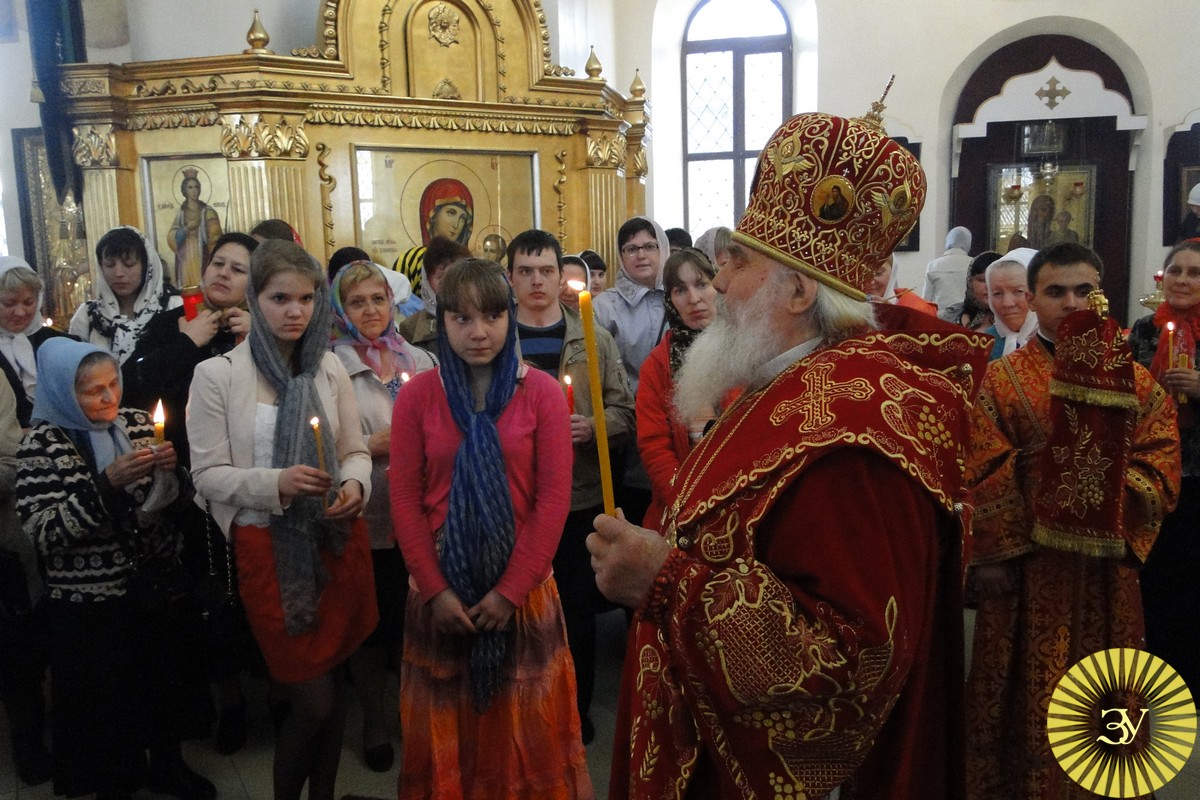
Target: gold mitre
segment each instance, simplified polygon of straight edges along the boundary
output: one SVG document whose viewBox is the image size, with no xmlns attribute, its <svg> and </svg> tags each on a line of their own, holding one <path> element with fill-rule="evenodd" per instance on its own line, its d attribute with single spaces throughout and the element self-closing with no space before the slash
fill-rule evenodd
<svg viewBox="0 0 1200 800">
<path fill-rule="evenodd" d="M 917 222 L 926 194 L 926 178 L 917 158 L 887 136 L 882 126 L 883 103 L 892 81 L 866 116 L 849 119 L 818 113 L 800 114 L 789 119 L 775 131 L 759 158 L 747 210 L 731 237 L 736 241 L 800 271 L 853 298 L 862 300 L 877 268 Z"/>
</svg>

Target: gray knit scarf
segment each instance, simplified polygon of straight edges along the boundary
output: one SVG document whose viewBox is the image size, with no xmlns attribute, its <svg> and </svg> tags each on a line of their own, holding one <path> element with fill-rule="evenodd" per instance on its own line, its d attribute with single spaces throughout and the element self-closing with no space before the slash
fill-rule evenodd
<svg viewBox="0 0 1200 800">
<path fill-rule="evenodd" d="M 317 281 L 313 315 L 305 332 L 296 345 L 297 372 L 284 360 L 253 293 L 247 295 L 251 317 L 250 348 L 255 365 L 277 392 L 277 414 L 272 467 L 285 468 L 298 464 L 318 466 L 316 444 L 310 420 L 315 416 L 319 418 L 325 459 L 325 470 L 332 476 L 334 488 L 340 485 L 336 445 L 329 421 L 316 389 L 314 377 L 326 352 L 331 326 L 331 310 L 326 281 Z M 293 636 L 312 632 L 317 626 L 317 607 L 321 592 L 330 577 L 320 558 L 320 551 L 327 548 L 340 555 L 350 531 L 326 521 L 320 496 L 297 495 L 281 516 L 272 515 L 270 527 L 286 631 Z"/>
</svg>

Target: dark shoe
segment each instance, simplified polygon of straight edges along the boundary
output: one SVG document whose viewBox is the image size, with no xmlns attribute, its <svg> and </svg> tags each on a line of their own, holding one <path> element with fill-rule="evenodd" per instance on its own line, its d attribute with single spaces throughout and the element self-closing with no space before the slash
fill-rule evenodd
<svg viewBox="0 0 1200 800">
<path fill-rule="evenodd" d="M 146 788 L 157 794 L 168 794 L 183 800 L 215 800 L 217 793 L 215 786 L 208 780 L 191 769 L 181 759 L 173 764 L 151 764 L 147 773 Z"/>
<path fill-rule="evenodd" d="M 246 744 L 247 738 L 246 705 L 242 703 L 241 705 L 224 709 L 220 713 L 216 735 L 216 750 L 223 755 L 231 755 L 240 751 Z"/>
<path fill-rule="evenodd" d="M 395 753 L 391 743 L 387 742 L 371 747 L 364 747 L 363 754 L 365 764 L 371 771 L 379 773 L 390 771 L 394 763 Z"/>
<path fill-rule="evenodd" d="M 13 741 L 13 757 L 18 777 L 27 786 L 37 786 L 48 782 L 51 777 L 52 758 L 44 743 L 36 739 L 32 739 L 28 741 Z"/>
<path fill-rule="evenodd" d="M 584 745 L 590 745 L 595 738 L 596 733 L 594 725 L 588 714 L 581 717 L 581 723 L 582 741 Z"/>
</svg>

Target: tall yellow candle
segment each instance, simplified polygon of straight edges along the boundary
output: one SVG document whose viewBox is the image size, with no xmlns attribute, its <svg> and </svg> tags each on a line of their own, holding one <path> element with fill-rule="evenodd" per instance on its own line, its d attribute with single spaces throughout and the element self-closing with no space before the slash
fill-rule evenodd
<svg viewBox="0 0 1200 800">
<path fill-rule="evenodd" d="M 615 503 L 605 416 L 603 402 L 603 388 L 601 382 L 591 297 L 591 293 L 585 289 L 580 291 L 578 295 L 580 315 L 582 319 L 595 430 L 599 460 L 604 508 L 606 514 L 615 516 Z"/>
<path fill-rule="evenodd" d="M 327 472 L 323 444 L 319 426 L 319 418 L 315 415 L 310 421 L 313 430 L 316 446 L 318 466 L 319 469 Z M 327 512 L 328 508 L 328 498 L 326 494 L 322 494 L 322 506 Z"/>
<path fill-rule="evenodd" d="M 154 430 L 154 441 L 155 445 L 162 445 L 165 441 L 165 413 L 161 398 L 157 404 L 153 413 L 152 418 Z"/>
</svg>

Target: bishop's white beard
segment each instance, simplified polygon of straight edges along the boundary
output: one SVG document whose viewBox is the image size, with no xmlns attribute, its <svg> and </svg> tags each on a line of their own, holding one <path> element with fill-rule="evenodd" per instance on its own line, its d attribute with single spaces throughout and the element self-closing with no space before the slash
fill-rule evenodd
<svg viewBox="0 0 1200 800">
<path fill-rule="evenodd" d="M 763 373 L 764 365 L 786 350 L 784 334 L 770 327 L 769 309 L 781 299 L 781 281 L 768 279 L 758 290 L 752 298 L 732 313 L 727 311 L 724 296 L 718 297 L 716 318 L 695 340 L 687 352 L 682 366 L 677 373 L 674 400 L 677 417 L 682 421 L 710 417 L 728 393 L 734 388 L 757 389 L 769 376 Z"/>
</svg>

